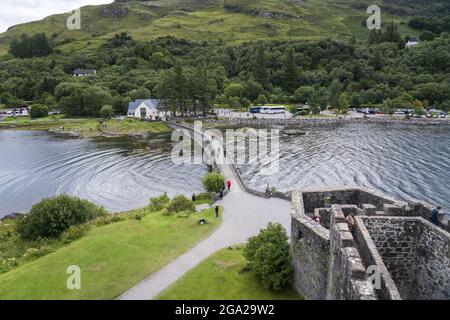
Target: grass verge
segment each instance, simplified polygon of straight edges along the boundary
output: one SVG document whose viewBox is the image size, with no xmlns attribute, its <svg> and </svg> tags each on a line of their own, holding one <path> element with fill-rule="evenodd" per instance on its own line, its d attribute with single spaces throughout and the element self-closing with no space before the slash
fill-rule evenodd
<svg viewBox="0 0 450 320">
<path fill-rule="evenodd" d="M 113 136 L 120 135 L 155 133 L 167 133 L 172 131 L 164 122 L 147 122 L 136 119 L 122 119 L 124 120 L 113 119 L 101 122 L 98 119 L 88 118 L 68 119 L 60 116 L 53 116 L 40 119 L 20 118 L 7 118 L 0 122 L 0 129 L 14 129 L 37 130 L 54 130 L 59 133 L 67 133 L 71 132 L 83 137 Z"/>
<path fill-rule="evenodd" d="M 49 299 L 91 299 L 95 300 L 106 299 L 112 299 L 116 297 L 194 246 L 197 242 L 211 234 L 221 224 L 221 219 L 216 219 L 214 210 L 210 209 L 198 214 L 193 214 L 188 217 L 181 217 L 177 215 L 164 215 L 160 213 L 149 213 L 146 208 L 132 212 L 134 216 L 138 214 L 140 218 L 133 218 L 104 226 L 92 226 L 85 236 L 80 239 L 59 248 L 55 251 L 21 266 L 16 269 L 0 275 L 0 299 L 44 300 Z M 69 276 L 66 272 L 67 268 L 73 265 L 79 266 L 81 270 L 81 290 L 68 290 L 66 284 Z M 199 225 L 198 220 L 206 218 L 209 224 Z"/>
<path fill-rule="evenodd" d="M 243 256 L 243 249 L 240 247 L 235 247 L 222 250 L 213 255 L 191 270 L 182 278 L 159 295 L 156 299 L 163 300 L 270 300 L 295 300 L 300 298 L 296 292 L 291 288 L 285 290 L 280 292 L 269 291 L 264 288 L 254 273 L 246 269 L 246 262 Z"/>
</svg>

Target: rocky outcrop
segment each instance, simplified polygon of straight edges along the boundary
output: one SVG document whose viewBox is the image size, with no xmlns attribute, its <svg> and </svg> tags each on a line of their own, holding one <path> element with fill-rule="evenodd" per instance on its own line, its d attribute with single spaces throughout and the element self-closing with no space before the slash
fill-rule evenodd
<svg viewBox="0 0 450 320">
<path fill-rule="evenodd" d="M 236 13 L 241 13 L 253 16 L 258 16 L 266 18 L 296 18 L 297 16 L 293 14 L 286 12 L 271 11 L 263 9 L 255 8 L 250 8 L 239 5 L 231 4 L 225 4 L 224 9 L 229 12 Z"/>
<path fill-rule="evenodd" d="M 129 15 L 129 10 L 126 6 L 122 4 L 117 2 L 117 0 L 113 3 L 112 4 L 103 6 L 100 8 L 99 15 L 103 17 L 119 18 L 123 18 Z M 118 1 L 121 2 L 126 2 L 128 1 L 122 0 Z"/>
</svg>

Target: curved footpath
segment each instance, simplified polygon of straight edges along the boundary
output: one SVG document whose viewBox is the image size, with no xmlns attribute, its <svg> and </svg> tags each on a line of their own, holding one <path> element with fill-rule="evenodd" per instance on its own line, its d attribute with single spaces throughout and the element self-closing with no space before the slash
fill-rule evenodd
<svg viewBox="0 0 450 320">
<path fill-rule="evenodd" d="M 179 279 L 186 273 L 212 254 L 224 248 L 246 242 L 248 238 L 259 233 L 260 229 L 267 227 L 269 222 L 273 222 L 282 224 L 290 235 L 290 224 L 291 220 L 289 212 L 290 208 L 290 202 L 276 198 L 266 199 L 246 193 L 237 176 L 232 167 L 228 165 L 218 165 L 219 169 L 226 178 L 231 180 L 232 184 L 232 190 L 220 201 L 217 204 L 224 207 L 223 216 L 223 222 L 217 231 L 187 252 L 183 254 L 170 263 L 118 297 L 121 300 L 151 300 Z"/>
</svg>

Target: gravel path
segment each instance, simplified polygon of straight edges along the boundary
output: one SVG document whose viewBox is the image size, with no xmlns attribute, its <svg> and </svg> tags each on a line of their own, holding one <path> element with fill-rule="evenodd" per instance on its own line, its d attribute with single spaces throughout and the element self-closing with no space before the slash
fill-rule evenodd
<svg viewBox="0 0 450 320">
<path fill-rule="evenodd" d="M 258 234 L 261 228 L 265 228 L 269 222 L 277 222 L 282 224 L 290 234 L 290 217 L 289 213 L 290 203 L 287 201 L 279 199 L 264 199 L 242 192 L 239 187 L 235 182 L 231 192 L 221 201 L 217 204 L 224 206 L 223 218 L 223 222 L 217 231 L 208 238 L 198 244 L 189 251 L 185 253 L 126 292 L 119 297 L 120 300 L 150 300 L 154 298 L 165 289 L 179 279 L 188 271 L 193 268 L 206 258 L 221 249 L 244 242 L 251 236 Z"/>
</svg>

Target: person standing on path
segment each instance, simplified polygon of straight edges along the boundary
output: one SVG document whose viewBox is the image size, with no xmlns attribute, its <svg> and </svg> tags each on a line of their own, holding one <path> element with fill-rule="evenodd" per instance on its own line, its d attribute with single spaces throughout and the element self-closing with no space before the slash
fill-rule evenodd
<svg viewBox="0 0 450 320">
<path fill-rule="evenodd" d="M 215 210 L 216 218 L 219 218 L 219 206 L 215 206 Z"/>
<path fill-rule="evenodd" d="M 231 181 L 228 179 L 226 183 L 226 185 L 229 192 L 231 188 Z"/>
<path fill-rule="evenodd" d="M 432 222 L 436 225 L 439 225 L 439 213 L 442 208 L 443 207 L 437 207 L 433 209 L 431 214 L 431 218 Z"/>
</svg>

